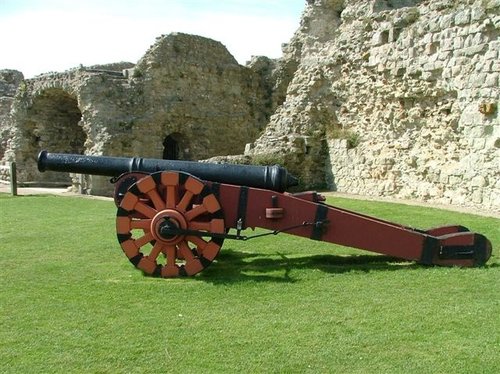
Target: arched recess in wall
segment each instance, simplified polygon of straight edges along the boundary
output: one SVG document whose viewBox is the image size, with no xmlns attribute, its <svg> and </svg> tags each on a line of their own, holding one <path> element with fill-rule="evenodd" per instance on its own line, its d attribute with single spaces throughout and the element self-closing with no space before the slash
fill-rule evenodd
<svg viewBox="0 0 500 374">
<path fill-rule="evenodd" d="M 170 134 L 164 138 L 163 145 L 163 152 L 162 159 L 179 160 L 185 160 L 189 159 L 189 148 L 187 143 L 187 139 L 181 134 L 177 132 Z"/>
<path fill-rule="evenodd" d="M 83 154 L 85 147 L 84 145 L 87 137 L 81 125 L 82 114 L 79 108 L 77 98 L 61 89 L 47 89 L 33 99 L 33 104 L 27 111 L 25 131 L 28 143 L 26 150 L 32 155 L 36 155 L 39 151 L 44 149 L 50 152 L 70 153 Z M 70 184 L 71 180 L 69 174 L 48 172 L 36 174 L 36 182 L 48 182 L 55 183 Z"/>
</svg>

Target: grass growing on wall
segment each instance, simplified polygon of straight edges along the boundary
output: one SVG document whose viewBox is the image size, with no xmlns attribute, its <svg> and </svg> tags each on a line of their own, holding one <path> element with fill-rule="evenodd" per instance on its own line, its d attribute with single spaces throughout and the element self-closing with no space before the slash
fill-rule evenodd
<svg viewBox="0 0 500 374">
<path fill-rule="evenodd" d="M 361 135 L 358 133 L 350 129 L 346 129 L 337 127 L 332 127 L 327 130 L 327 137 L 330 139 L 342 139 L 346 140 L 348 149 L 352 149 L 356 147 L 360 144 L 361 140 Z"/>
<path fill-rule="evenodd" d="M 285 372 L 296 373 L 340 372 L 349 373 L 496 373 L 500 371 L 500 221 L 496 219 L 419 207 L 343 199 L 330 199 L 329 203 L 398 222 L 423 228 L 450 223 L 459 223 L 484 234 L 493 241 L 494 253 L 487 267 L 468 269 L 426 267 L 404 262 L 395 262 L 383 256 L 285 235 L 262 238 L 247 242 L 226 241 L 217 262 L 195 278 L 165 280 L 144 277 L 129 264 L 116 241 L 114 229 L 115 204 L 107 201 L 51 196 L 11 197 L 0 194 L 0 373 L 132 373 L 168 372 L 175 373 L 215 373 L 228 372 L 261 373 Z"/>
</svg>

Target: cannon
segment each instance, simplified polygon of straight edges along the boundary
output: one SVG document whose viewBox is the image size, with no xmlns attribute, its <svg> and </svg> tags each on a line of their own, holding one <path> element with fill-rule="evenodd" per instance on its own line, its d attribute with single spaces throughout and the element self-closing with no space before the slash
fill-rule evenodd
<svg viewBox="0 0 500 374">
<path fill-rule="evenodd" d="M 484 265 L 491 256 L 492 246 L 487 238 L 460 225 L 450 225 L 424 230 L 409 227 L 326 204 L 323 195 L 313 191 L 290 193 L 285 191 L 298 183 L 297 179 L 280 166 L 264 166 L 203 163 L 199 162 L 117 157 L 106 157 L 42 152 L 38 155 L 38 169 L 109 176 L 115 185 L 114 199 L 117 207 L 116 222 L 117 239 L 125 255 L 135 267 L 149 275 L 165 278 L 196 275 L 214 261 L 226 239 L 245 241 L 259 236 L 283 233 L 365 250 L 426 265 L 470 267 Z M 243 230 L 257 227 L 270 230 L 266 233 L 247 236 Z"/>
</svg>

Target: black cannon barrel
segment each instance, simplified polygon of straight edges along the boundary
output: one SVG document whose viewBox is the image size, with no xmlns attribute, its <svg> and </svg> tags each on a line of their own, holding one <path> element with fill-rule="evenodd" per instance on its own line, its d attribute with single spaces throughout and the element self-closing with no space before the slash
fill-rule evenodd
<svg viewBox="0 0 500 374">
<path fill-rule="evenodd" d="M 131 158 L 121 157 L 95 156 L 58 153 L 50 153 L 44 150 L 38 154 L 38 170 L 42 172 L 47 170 L 63 172 L 108 176 L 118 176 L 126 172 L 141 171 L 151 173 L 159 171 L 182 171 L 193 175 L 201 179 L 214 182 L 241 185 L 272 190 L 282 192 L 288 188 L 298 184 L 298 180 L 284 168 L 277 165 L 271 166 L 263 166 L 232 164 L 202 163 L 203 162 L 173 160 L 151 159 L 135 157 Z"/>
</svg>

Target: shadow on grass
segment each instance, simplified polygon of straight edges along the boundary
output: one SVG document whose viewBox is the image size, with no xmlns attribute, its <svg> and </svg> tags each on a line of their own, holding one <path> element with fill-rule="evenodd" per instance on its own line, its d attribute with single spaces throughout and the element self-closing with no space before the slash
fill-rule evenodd
<svg viewBox="0 0 500 374">
<path fill-rule="evenodd" d="M 327 273 L 340 274 L 353 271 L 369 272 L 374 271 L 393 271 L 407 269 L 421 268 L 423 266 L 396 258 L 382 255 L 351 255 L 347 256 L 329 255 L 318 255 L 298 257 L 288 257 L 283 254 L 265 254 L 241 252 L 229 249 L 221 251 L 217 259 L 217 263 L 212 265 L 203 271 L 197 279 L 216 283 L 235 283 L 248 281 L 261 282 L 269 282 L 292 283 L 298 281 L 290 276 L 291 270 L 315 269 Z"/>
</svg>

